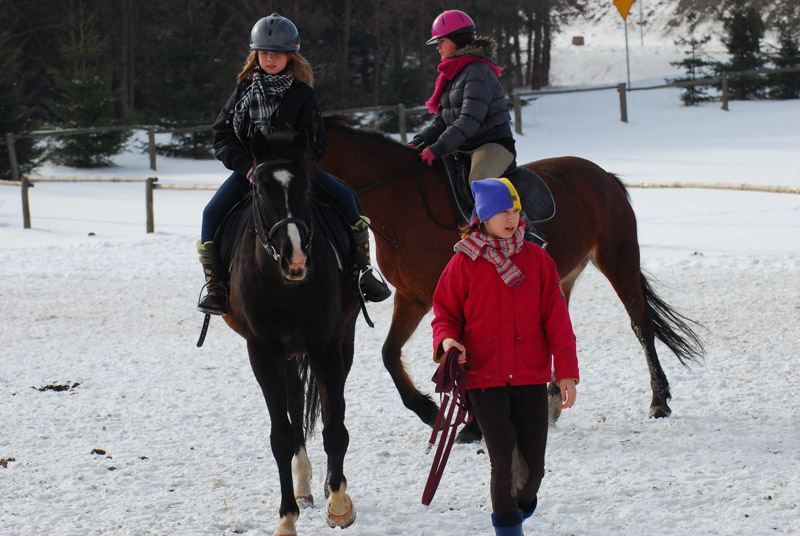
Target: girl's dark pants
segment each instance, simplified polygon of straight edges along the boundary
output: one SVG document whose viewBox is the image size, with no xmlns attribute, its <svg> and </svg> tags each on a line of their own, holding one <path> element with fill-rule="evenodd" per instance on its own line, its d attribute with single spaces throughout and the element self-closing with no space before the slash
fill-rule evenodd
<svg viewBox="0 0 800 536">
<path fill-rule="evenodd" d="M 491 481 L 490 486 L 493 514 L 514 514 L 521 508 L 526 516 L 535 509 L 539 487 L 544 474 L 544 464 L 548 425 L 547 384 L 511 386 L 467 390 L 473 413 L 481 429 L 489 454 L 491 466 Z M 527 465 L 527 479 L 520 489 L 512 489 L 512 456 L 516 447 Z"/>
<path fill-rule="evenodd" d="M 226 215 L 239 201 L 243 199 L 250 190 L 251 184 L 248 180 L 237 172 L 233 172 L 227 180 L 222 184 L 204 209 L 201 231 L 201 239 L 203 243 L 213 240 L 217 229 Z M 339 201 L 339 205 L 351 225 L 355 224 L 359 218 L 359 212 L 353 192 L 348 187 L 332 176 L 316 167 L 312 180 L 320 184 Z"/>
</svg>

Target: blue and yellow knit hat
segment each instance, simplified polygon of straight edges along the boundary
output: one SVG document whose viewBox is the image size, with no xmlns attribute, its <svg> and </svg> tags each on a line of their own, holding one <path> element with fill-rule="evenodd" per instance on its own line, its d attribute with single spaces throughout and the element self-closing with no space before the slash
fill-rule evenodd
<svg viewBox="0 0 800 536">
<path fill-rule="evenodd" d="M 472 193 L 475 200 L 475 206 L 471 218 L 474 221 L 477 215 L 478 221 L 483 222 L 500 212 L 512 208 L 517 208 L 521 210 L 521 205 L 517 191 L 511 182 L 506 178 L 487 178 L 481 180 L 473 181 L 471 184 Z"/>
</svg>

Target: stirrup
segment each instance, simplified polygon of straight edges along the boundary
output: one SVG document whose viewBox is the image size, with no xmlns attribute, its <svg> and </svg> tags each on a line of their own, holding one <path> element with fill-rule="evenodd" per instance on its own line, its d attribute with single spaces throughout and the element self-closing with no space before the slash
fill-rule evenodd
<svg viewBox="0 0 800 536">
<path fill-rule="evenodd" d="M 386 299 L 391 295 L 391 291 L 388 289 L 388 285 L 381 272 L 369 265 L 364 270 L 360 270 L 357 281 L 357 287 L 363 304 L 368 301 L 375 302 L 375 300 L 368 300 L 364 293 L 363 289 L 365 285 L 362 285 L 362 281 L 365 276 L 369 276 L 370 272 L 372 272 L 375 279 L 379 281 L 386 288 L 389 293 L 386 297 L 379 300 L 382 301 Z M 374 276 L 377 273 L 377 277 Z"/>
<path fill-rule="evenodd" d="M 198 297 L 197 310 L 208 315 L 223 315 L 227 314 L 227 309 L 228 295 L 227 290 L 224 286 L 215 281 L 213 282 L 220 286 L 225 295 L 224 300 L 224 306 L 221 308 L 216 308 L 201 306 L 201 301 L 210 294 L 208 292 L 204 297 L 203 293 L 212 281 L 211 279 L 205 283 L 201 289 Z"/>
</svg>

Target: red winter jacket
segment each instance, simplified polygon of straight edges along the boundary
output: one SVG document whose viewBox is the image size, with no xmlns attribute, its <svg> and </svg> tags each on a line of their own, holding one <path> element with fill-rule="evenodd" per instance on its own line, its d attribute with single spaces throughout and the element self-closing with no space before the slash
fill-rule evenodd
<svg viewBox="0 0 800 536">
<path fill-rule="evenodd" d="M 560 291 L 559 278 L 554 261 L 541 247 L 526 241 L 521 251 L 510 258 L 526 277 L 517 285 L 510 288 L 503 282 L 494 265 L 482 257 L 472 260 L 467 255 L 458 253 L 453 256 L 440 277 L 433 299 L 434 318 L 433 323 L 434 359 L 438 361 L 442 355 L 441 343 L 447 336 L 462 343 L 473 360 L 467 379 L 467 389 L 514 385 L 542 384 L 551 381 L 551 367 L 554 362 L 556 380 L 567 379 L 579 380 L 575 338 L 564 297 Z"/>
</svg>

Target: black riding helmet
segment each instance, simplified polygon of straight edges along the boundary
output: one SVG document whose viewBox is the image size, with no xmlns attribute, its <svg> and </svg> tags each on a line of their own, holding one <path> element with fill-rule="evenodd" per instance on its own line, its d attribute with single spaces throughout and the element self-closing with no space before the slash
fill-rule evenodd
<svg viewBox="0 0 800 536">
<path fill-rule="evenodd" d="M 275 13 L 262 18 L 256 22 L 251 31 L 250 49 L 256 51 L 268 51 L 285 52 L 298 51 L 300 47 L 299 33 L 295 25 L 290 20 Z"/>
</svg>

